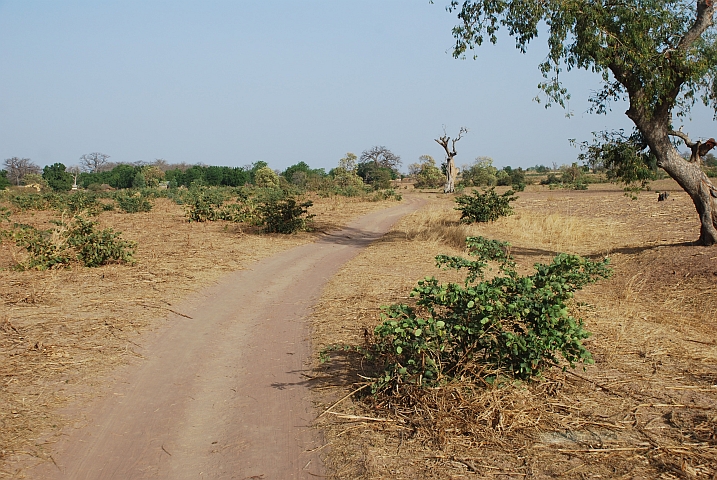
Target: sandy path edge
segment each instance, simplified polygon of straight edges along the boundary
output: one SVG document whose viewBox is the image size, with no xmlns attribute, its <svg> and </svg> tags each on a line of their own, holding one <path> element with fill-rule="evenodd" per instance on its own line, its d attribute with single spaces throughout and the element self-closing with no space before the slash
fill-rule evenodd
<svg viewBox="0 0 717 480">
<path fill-rule="evenodd" d="M 328 279 L 363 248 L 386 233 L 400 217 L 418 208 L 421 202 L 413 196 L 400 205 L 366 215 L 338 232 L 332 232 L 314 243 L 300 246 L 260 261 L 248 269 L 224 276 L 217 284 L 190 297 L 176 309 L 191 318 L 171 314 L 166 325 L 149 335 L 141 352 L 145 360 L 119 369 L 105 395 L 94 400 L 83 414 L 85 426 L 64 430 L 62 439 L 53 447 L 52 460 L 23 471 L 27 478 L 57 479 L 218 478 L 306 479 L 325 473 L 316 448 L 322 445 L 319 432 L 310 425 L 316 415 L 310 401 L 306 371 L 311 355 L 308 315 Z"/>
</svg>

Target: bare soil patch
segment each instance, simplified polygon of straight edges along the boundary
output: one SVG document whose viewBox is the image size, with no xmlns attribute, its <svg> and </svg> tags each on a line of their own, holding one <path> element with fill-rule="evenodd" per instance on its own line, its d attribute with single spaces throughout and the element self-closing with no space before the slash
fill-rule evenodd
<svg viewBox="0 0 717 480">
<path fill-rule="evenodd" d="M 512 242 L 512 253 L 526 272 L 534 262 L 547 262 L 559 250 L 599 258 L 608 254 L 614 269 L 613 277 L 579 292 L 577 300 L 588 304 L 580 312 L 593 336 L 587 342 L 596 363 L 585 370 L 547 372 L 544 379 L 528 384 L 515 383 L 498 388 L 464 383 L 417 393 L 412 399 L 400 402 L 385 396 L 375 399 L 357 394 L 341 401 L 318 421 L 324 426 L 333 478 L 713 478 L 717 473 L 717 345 L 714 333 L 717 322 L 717 248 L 687 245 L 699 235 L 699 224 L 691 201 L 674 183 L 663 181 L 652 190 L 672 191 L 667 202 L 659 202 L 651 191 L 631 202 L 613 185 L 590 186 L 588 191 L 550 190 L 532 186 L 516 201 L 516 214 L 488 225 L 460 226 L 451 200 L 439 194 L 419 194 L 431 201 L 420 211 L 400 222 L 392 232 L 345 266 L 328 285 L 314 315 L 316 347 L 337 343 L 361 344 L 379 322 L 379 305 L 406 301 L 415 282 L 427 275 L 451 280 L 435 268 L 433 258 L 438 253 L 460 253 L 465 235 L 480 235 Z M 345 355 L 317 368 L 324 387 L 316 388 L 316 400 L 324 410 L 365 383 L 360 356 Z"/>
<path fill-rule="evenodd" d="M 143 333 L 165 322 L 168 314 L 184 315 L 176 306 L 189 294 L 216 281 L 221 276 L 296 245 L 312 242 L 320 232 L 293 235 L 265 235 L 245 226 L 225 222 L 187 223 L 183 208 L 165 199 L 157 199 L 152 212 L 135 214 L 104 212 L 99 217 L 100 226 L 121 231 L 123 238 L 137 242 L 136 266 L 113 265 L 97 268 L 74 266 L 70 269 L 20 272 L 10 269 L 23 255 L 22 251 L 7 241 L 0 245 L 0 365 L 0 462 L 0 477 L 16 477 L 17 471 L 7 462 L 28 456 L 47 460 L 53 438 L 70 420 L 57 412 L 66 404 L 90 399 L 115 368 L 138 356 L 138 347 L 143 344 Z M 356 202 L 349 198 L 314 198 L 315 228 L 319 231 L 332 230 L 363 214 L 395 204 L 391 202 Z M 48 229 L 55 212 L 14 212 L 10 220 Z"/>
</svg>

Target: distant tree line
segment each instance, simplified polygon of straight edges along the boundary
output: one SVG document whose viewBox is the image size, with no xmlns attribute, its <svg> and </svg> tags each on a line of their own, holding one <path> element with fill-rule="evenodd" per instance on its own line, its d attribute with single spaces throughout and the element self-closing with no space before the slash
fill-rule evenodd
<svg viewBox="0 0 717 480">
<path fill-rule="evenodd" d="M 170 188 L 200 186 L 220 186 L 237 187 L 249 184 L 278 187 L 291 185 L 303 189 L 316 189 L 333 185 L 343 188 L 363 188 L 369 186 L 377 189 L 390 187 L 390 181 L 399 177 L 400 158 L 384 146 L 375 146 L 362 152 L 360 159 L 352 153 L 341 159 L 338 166 L 327 173 L 324 168 L 314 169 L 302 160 L 280 172 L 272 170 L 265 161 L 259 161 L 243 167 L 172 164 L 163 159 L 157 159 L 153 162 L 119 163 L 109 162 L 110 156 L 99 152 L 82 155 L 77 164 L 68 168 L 60 162 L 41 168 L 29 159 L 16 157 L 4 161 L 0 176 L 0 190 L 12 185 L 18 186 L 37 183 L 56 191 L 69 191 L 75 184 L 79 188 L 99 189 L 105 186 L 117 189 L 155 187 L 162 184 Z"/>
<path fill-rule="evenodd" d="M 526 183 L 526 172 L 521 167 L 515 168 L 508 166 L 499 169 L 493 166 L 493 158 L 484 157 L 477 157 L 472 164 L 463 166 L 461 185 L 466 186 L 511 186 L 516 190 L 524 190 Z"/>
</svg>

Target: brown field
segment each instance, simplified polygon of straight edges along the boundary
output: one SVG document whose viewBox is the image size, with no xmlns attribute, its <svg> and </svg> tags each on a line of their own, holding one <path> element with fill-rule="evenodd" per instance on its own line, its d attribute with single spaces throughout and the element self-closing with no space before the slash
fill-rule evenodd
<svg viewBox="0 0 717 480">
<path fill-rule="evenodd" d="M 555 368 L 533 384 L 516 383 L 502 388 L 479 388 L 464 383 L 435 389 L 408 399 L 343 397 L 365 384 L 360 358 L 352 357 L 318 366 L 316 398 L 322 410 L 331 409 L 316 422 L 325 430 L 327 461 L 336 479 L 491 478 L 714 478 L 717 473 L 717 346 L 714 332 L 717 325 L 717 248 L 686 245 L 698 236 L 699 226 L 691 201 L 670 181 L 660 181 L 651 189 L 672 191 L 668 201 L 659 203 L 651 191 L 630 202 L 615 185 L 591 185 L 588 191 L 549 190 L 534 186 L 519 195 L 515 215 L 487 225 L 462 226 L 450 200 L 439 194 L 422 194 L 431 200 L 423 209 L 401 221 L 387 237 L 375 243 L 344 267 L 329 284 L 313 318 L 316 348 L 335 343 L 363 344 L 365 335 L 379 323 L 379 305 L 406 301 L 415 282 L 428 274 L 450 280 L 433 266 L 436 253 L 460 253 L 466 235 L 480 235 L 512 242 L 512 252 L 526 273 L 535 262 L 548 262 L 555 252 L 564 251 L 594 257 L 610 256 L 614 277 L 579 292 L 577 300 L 590 304 L 581 314 L 593 335 L 586 343 L 596 359 L 594 366 L 565 373 Z"/>
<path fill-rule="evenodd" d="M 17 478 L 21 473 L 13 466 L 16 460 L 26 460 L 30 457 L 46 460 L 56 436 L 69 420 L 59 410 L 71 401 L 79 405 L 91 398 L 116 367 L 134 359 L 143 333 L 162 324 L 168 312 L 191 293 L 209 285 L 224 273 L 243 268 L 249 263 L 297 245 L 312 241 L 323 231 L 334 229 L 361 215 L 396 202 L 362 202 L 340 197 L 327 199 L 313 198 L 316 233 L 301 233 L 294 235 L 264 235 L 249 227 L 227 222 L 187 223 L 183 207 L 165 199 L 157 199 L 152 212 L 132 214 L 105 212 L 99 216 L 100 225 L 122 232 L 122 238 L 137 242 L 136 266 L 110 265 L 98 268 L 73 267 L 69 269 L 19 272 L 10 268 L 24 257 L 24 252 L 7 240 L 0 245 L 0 435 L 0 478 Z M 50 229 L 49 220 L 59 217 L 52 211 L 13 212 L 10 220 Z"/>
<path fill-rule="evenodd" d="M 488 225 L 460 226 L 451 198 L 438 193 L 400 191 L 427 199 L 424 208 L 400 221 L 389 234 L 346 264 L 328 285 L 313 317 L 315 350 L 339 342 L 361 344 L 378 322 L 379 305 L 406 301 L 414 282 L 428 275 L 448 278 L 434 267 L 433 257 L 440 253 L 461 253 L 465 236 L 480 235 L 512 242 L 512 252 L 524 271 L 562 251 L 595 257 L 610 256 L 614 276 L 579 293 L 578 300 L 591 305 L 581 313 L 593 335 L 587 343 L 597 363 L 584 371 L 549 371 L 541 381 L 495 388 L 476 388 L 466 384 L 430 390 L 412 400 L 346 396 L 364 384 L 359 358 L 316 366 L 315 397 L 320 412 L 333 407 L 315 423 L 324 431 L 326 459 L 332 478 L 648 478 L 713 478 L 717 473 L 717 319 L 717 247 L 696 247 L 686 244 L 698 236 L 697 216 L 687 196 L 672 182 L 662 180 L 653 190 L 671 190 L 669 201 L 659 203 L 651 191 L 630 202 L 618 187 L 592 184 L 587 191 L 551 190 L 533 185 L 518 196 L 515 215 Z M 8 269 L 23 253 L 6 241 L 0 250 L 0 460 L 0 478 L 18 478 L 15 460 L 30 457 L 47 460 L 56 435 L 71 419 L 60 414 L 62 407 L 89 398 L 117 366 L 131 361 L 144 332 L 157 327 L 181 300 L 225 273 L 289 247 L 314 240 L 318 234 L 266 235 L 227 222 L 186 223 L 181 206 L 159 199 L 152 212 L 141 214 L 101 213 L 100 223 L 123 232 L 123 237 L 138 242 L 137 265 L 22 272 Z M 374 203 L 315 198 L 316 228 L 325 231 L 347 223 L 352 218 L 395 202 Z M 52 216 L 47 212 L 13 213 L 13 221 L 45 226 Z"/>
</svg>

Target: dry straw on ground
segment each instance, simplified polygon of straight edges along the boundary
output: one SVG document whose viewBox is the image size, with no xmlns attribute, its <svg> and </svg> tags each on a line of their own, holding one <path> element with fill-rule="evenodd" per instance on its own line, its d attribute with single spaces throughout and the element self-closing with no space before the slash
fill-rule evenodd
<svg viewBox="0 0 717 480">
<path fill-rule="evenodd" d="M 7 240 L 0 247 L 0 406 L 0 478 L 17 478 L 23 474 L 17 470 L 15 461 L 29 456 L 47 460 L 55 436 L 68 420 L 57 411 L 71 401 L 77 405 L 94 395 L 115 367 L 137 357 L 135 351 L 142 342 L 142 333 L 163 323 L 169 311 L 182 315 L 175 305 L 191 293 L 211 283 L 224 273 L 243 268 L 251 262 L 299 244 L 312 241 L 320 233 L 302 233 L 295 235 L 263 235 L 248 227 L 227 222 L 187 223 L 183 208 L 165 199 L 158 199 L 150 213 L 128 214 L 107 211 L 99 216 L 100 227 L 113 227 L 125 239 L 137 242 L 136 266 L 110 265 L 98 268 L 86 268 L 76 265 L 69 269 L 19 272 L 10 268 L 23 258 L 23 252 Z M 355 217 L 396 202 L 365 202 L 339 197 L 313 198 L 316 230 L 334 230 Z M 53 212 L 14 212 L 10 220 L 50 229 L 49 220 L 58 216 Z"/>
<path fill-rule="evenodd" d="M 555 252 L 563 250 L 599 258 L 609 253 L 615 276 L 579 293 L 577 300 L 589 304 L 581 312 L 593 337 L 586 341 L 597 362 L 585 371 L 549 371 L 542 380 L 528 384 L 511 384 L 499 388 L 461 383 L 414 394 L 406 399 L 360 397 L 364 390 L 341 401 L 316 422 L 324 429 L 332 478 L 442 478 L 713 478 L 717 473 L 717 346 L 714 335 L 717 307 L 717 248 L 685 245 L 698 235 L 699 226 L 692 204 L 676 185 L 664 182 L 654 188 L 672 191 L 668 202 L 658 203 L 654 193 L 644 193 L 635 201 L 628 200 L 618 188 L 603 187 L 582 192 L 533 188 L 519 195 L 515 216 L 482 226 L 459 226 L 450 201 L 440 195 L 423 194 L 429 201 L 425 208 L 401 222 L 391 233 L 344 267 L 327 287 L 314 315 L 316 347 L 336 343 L 361 344 L 379 321 L 379 305 L 406 301 L 414 282 L 426 275 L 447 276 L 434 268 L 433 255 L 458 252 L 464 235 L 482 235 L 512 242 L 514 255 L 526 273 L 534 262 L 548 262 Z M 332 363 L 317 366 L 316 399 L 322 410 L 366 383 L 360 357 L 348 355 Z"/>
</svg>

